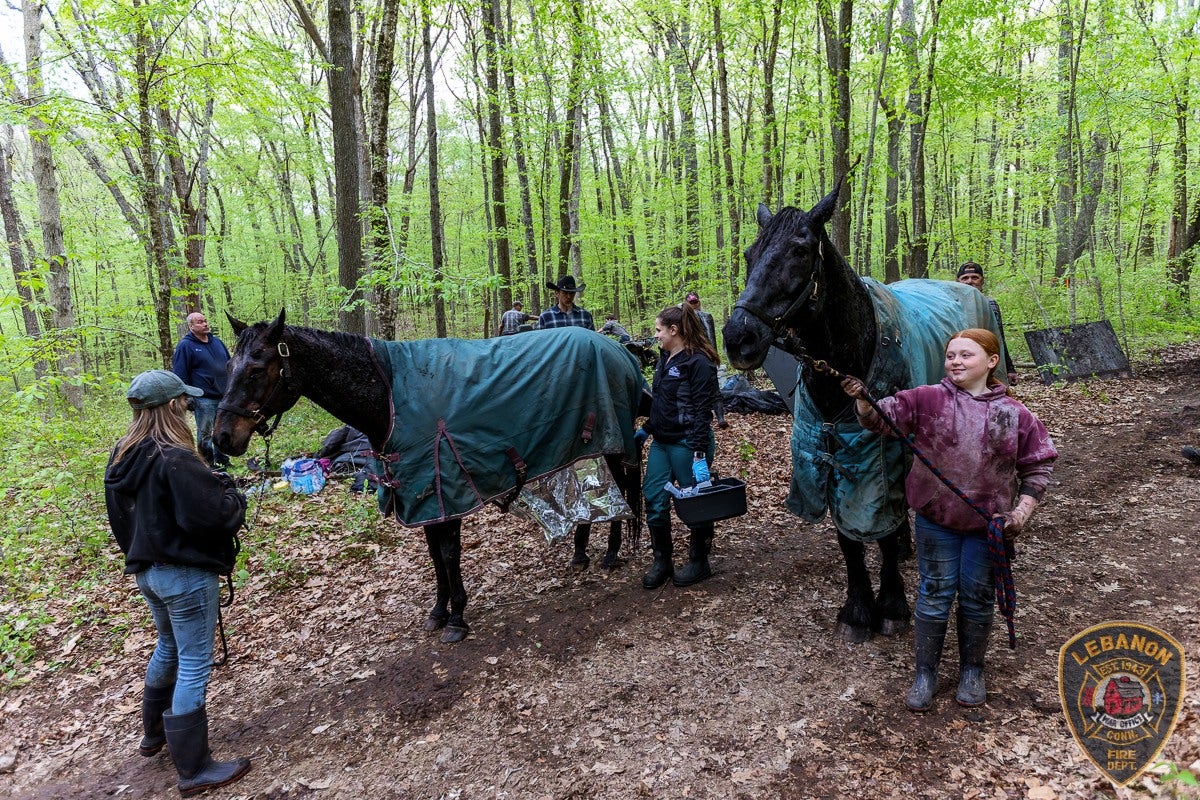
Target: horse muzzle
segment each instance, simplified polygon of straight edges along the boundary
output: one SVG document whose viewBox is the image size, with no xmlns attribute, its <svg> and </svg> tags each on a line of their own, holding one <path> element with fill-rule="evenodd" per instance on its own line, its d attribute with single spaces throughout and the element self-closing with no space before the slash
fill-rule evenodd
<svg viewBox="0 0 1200 800">
<path fill-rule="evenodd" d="M 723 329 L 723 336 L 726 352 L 730 363 L 734 368 L 744 370 L 757 368 L 763 363 L 773 339 L 767 327 L 741 309 L 735 309 Z"/>
</svg>

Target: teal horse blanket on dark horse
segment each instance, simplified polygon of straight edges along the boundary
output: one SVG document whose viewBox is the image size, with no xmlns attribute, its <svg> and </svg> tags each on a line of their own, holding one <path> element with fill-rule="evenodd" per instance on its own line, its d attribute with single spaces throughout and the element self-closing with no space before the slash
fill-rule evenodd
<svg viewBox="0 0 1200 800">
<path fill-rule="evenodd" d="M 828 508 L 839 531 L 853 539 L 870 542 L 892 532 L 905 520 L 908 511 L 904 495 L 905 477 L 911 464 L 911 456 L 898 440 L 868 431 L 858 424 L 851 408 L 846 419 L 824 420 L 814 405 L 802 380 L 797 382 L 792 439 L 793 475 L 787 506 L 796 515 L 812 523 L 821 520 Z M 998 324 L 985 297 L 977 289 L 949 281 L 913 279 L 886 285 L 864 277 L 875 311 L 877 336 L 874 359 L 864 382 L 874 398 L 888 396 L 899 390 L 939 382 L 944 374 L 945 346 L 951 333 L 970 328 L 985 328 L 1000 336 Z"/>
<path fill-rule="evenodd" d="M 461 518 L 494 501 L 506 504 L 522 485 L 586 458 L 622 453 L 630 465 L 637 460 L 634 423 L 642 396 L 649 391 L 636 359 L 614 339 L 574 326 L 482 340 L 432 339 L 398 342 L 375 340 L 370 342 L 382 375 L 390 381 L 393 412 L 391 431 L 376 471 L 383 478 L 377 494 L 381 510 L 409 527 Z"/>
</svg>

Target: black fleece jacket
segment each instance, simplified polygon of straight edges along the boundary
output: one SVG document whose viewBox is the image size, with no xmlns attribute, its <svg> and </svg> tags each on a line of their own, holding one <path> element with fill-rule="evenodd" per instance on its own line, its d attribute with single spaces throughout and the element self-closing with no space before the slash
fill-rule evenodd
<svg viewBox="0 0 1200 800">
<path fill-rule="evenodd" d="M 126 558 L 126 574 L 138 573 L 157 563 L 197 567 L 221 574 L 232 572 L 237 551 L 236 533 L 245 521 L 245 500 L 228 477 L 215 475 L 196 454 L 172 445 L 160 445 L 147 438 L 116 464 L 111 457 L 105 475 L 105 495 L 109 521 L 115 537 Z"/>
<path fill-rule="evenodd" d="M 714 403 L 718 395 L 717 367 L 698 349 L 689 354 L 682 350 L 673 357 L 663 352 L 656 366 L 653 382 L 653 398 L 650 415 L 644 427 L 659 441 L 670 444 L 684 443 L 696 450 L 707 450 L 710 435 Z"/>
</svg>

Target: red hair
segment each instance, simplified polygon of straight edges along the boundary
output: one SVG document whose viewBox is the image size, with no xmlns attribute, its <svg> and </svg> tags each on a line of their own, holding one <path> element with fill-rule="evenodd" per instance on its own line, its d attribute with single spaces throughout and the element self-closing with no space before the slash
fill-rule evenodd
<svg viewBox="0 0 1200 800">
<path fill-rule="evenodd" d="M 992 331 L 982 328 L 972 328 L 959 331 L 951 335 L 947 341 L 946 347 L 949 348 L 949 343 L 955 339 L 968 339 L 979 345 L 988 357 L 997 356 L 997 365 L 988 373 L 987 386 L 992 387 L 1003 384 L 1000 380 L 995 377 L 995 371 L 1000 365 L 1000 343 L 998 338 Z"/>
</svg>

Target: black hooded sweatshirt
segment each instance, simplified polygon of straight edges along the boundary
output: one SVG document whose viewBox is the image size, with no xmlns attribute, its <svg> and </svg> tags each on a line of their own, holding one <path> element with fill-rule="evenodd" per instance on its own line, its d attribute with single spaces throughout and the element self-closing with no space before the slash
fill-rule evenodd
<svg viewBox="0 0 1200 800">
<path fill-rule="evenodd" d="M 237 552 L 236 534 L 245 519 L 245 501 L 229 477 L 215 475 L 195 453 L 173 445 L 161 445 L 147 438 L 126 454 L 118 464 L 111 455 L 105 476 L 105 494 L 109 521 L 115 537 L 126 558 L 126 574 L 138 573 L 156 563 L 195 567 L 221 574 L 232 572 Z"/>
<path fill-rule="evenodd" d="M 706 452 L 710 437 L 714 403 L 719 394 L 716 366 L 698 349 L 689 354 L 685 349 L 673 356 L 663 351 L 657 363 L 653 380 L 653 402 L 645 429 L 664 444 L 684 443 L 695 450 Z"/>
</svg>

